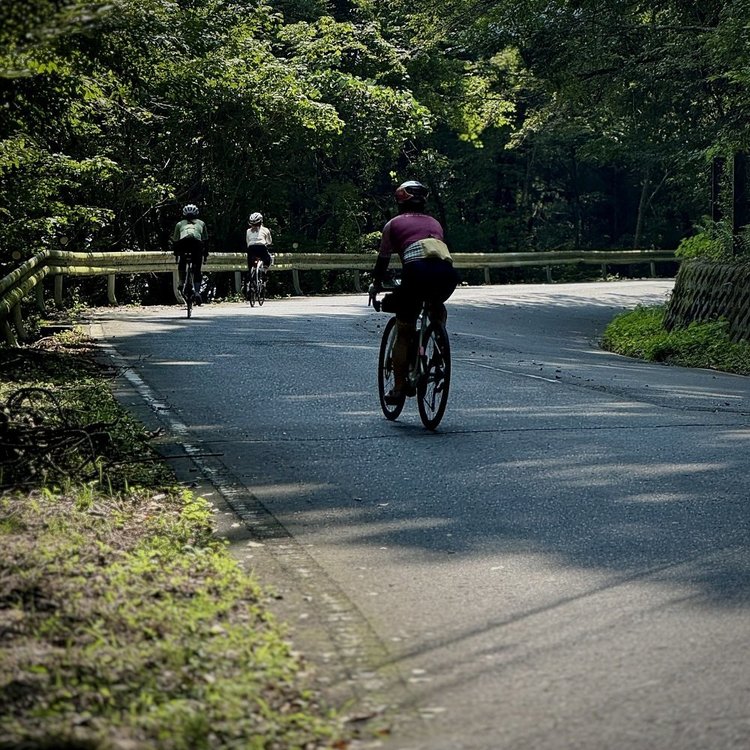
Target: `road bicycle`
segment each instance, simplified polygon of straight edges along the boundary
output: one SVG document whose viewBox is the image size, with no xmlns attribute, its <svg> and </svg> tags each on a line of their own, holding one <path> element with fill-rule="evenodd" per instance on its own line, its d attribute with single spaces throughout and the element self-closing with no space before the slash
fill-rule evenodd
<svg viewBox="0 0 750 750">
<path fill-rule="evenodd" d="M 449 339 L 445 325 L 435 313 L 433 306 L 425 300 L 417 318 L 408 356 L 409 366 L 406 389 L 396 403 L 386 403 L 385 395 L 394 388 L 395 382 L 392 355 L 396 334 L 396 317 L 392 316 L 385 327 L 380 344 L 378 364 L 378 386 L 380 403 L 384 416 L 391 421 L 397 419 L 403 409 L 407 397 L 416 395 L 419 413 L 423 425 L 430 430 L 435 430 L 442 419 L 447 405 L 451 375 L 451 363 Z M 370 285 L 368 302 L 379 312 L 382 308 L 382 303 L 377 297 L 378 291 Z"/>
<path fill-rule="evenodd" d="M 193 267 L 191 258 L 188 256 L 186 260 L 185 274 L 185 278 L 181 293 L 186 305 L 186 310 L 187 318 L 191 318 L 195 295 L 194 286 Z"/>
<path fill-rule="evenodd" d="M 256 257 L 251 265 L 245 291 L 246 297 L 252 308 L 257 303 L 261 307 L 266 299 L 267 277 L 267 271 L 261 259 Z"/>
</svg>

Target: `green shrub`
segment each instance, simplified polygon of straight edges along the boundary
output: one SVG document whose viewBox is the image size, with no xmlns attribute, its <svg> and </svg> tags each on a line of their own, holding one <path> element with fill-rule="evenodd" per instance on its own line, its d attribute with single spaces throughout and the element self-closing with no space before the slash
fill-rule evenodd
<svg viewBox="0 0 750 750">
<path fill-rule="evenodd" d="M 744 341 L 735 342 L 730 339 L 728 322 L 724 320 L 691 324 L 687 327 L 668 331 L 664 327 L 665 305 L 651 307 L 639 307 L 634 310 L 620 314 L 609 324 L 602 337 L 602 347 L 607 350 L 632 357 L 679 366 L 706 368 L 746 375 L 750 374 L 750 342 Z"/>
<path fill-rule="evenodd" d="M 741 255 L 747 255 L 750 251 L 750 231 L 746 228 L 738 234 L 734 234 L 731 224 L 725 221 L 715 222 L 705 218 L 700 225 L 696 227 L 697 233 L 680 241 L 675 256 L 685 259 L 699 258 L 713 260 L 720 260 Z"/>
<path fill-rule="evenodd" d="M 685 259 L 704 258 L 719 260 L 724 254 L 722 243 L 716 238 L 704 233 L 699 234 L 683 239 L 679 244 L 675 254 L 677 257 Z"/>
</svg>

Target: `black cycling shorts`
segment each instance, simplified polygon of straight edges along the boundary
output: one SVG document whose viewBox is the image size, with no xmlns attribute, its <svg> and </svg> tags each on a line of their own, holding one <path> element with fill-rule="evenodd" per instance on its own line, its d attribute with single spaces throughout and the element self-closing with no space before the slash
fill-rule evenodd
<svg viewBox="0 0 750 750">
<path fill-rule="evenodd" d="M 249 270 L 252 266 L 253 259 L 260 258 L 265 266 L 267 269 L 271 264 L 271 257 L 266 245 L 261 244 L 247 246 L 247 260 Z"/>
<path fill-rule="evenodd" d="M 419 260 L 404 264 L 401 284 L 397 289 L 384 297 L 382 309 L 387 312 L 394 312 L 399 319 L 411 321 L 416 320 L 424 301 L 435 304 L 445 302 L 452 294 L 459 282 L 459 275 L 450 262 L 437 259 Z"/>
</svg>

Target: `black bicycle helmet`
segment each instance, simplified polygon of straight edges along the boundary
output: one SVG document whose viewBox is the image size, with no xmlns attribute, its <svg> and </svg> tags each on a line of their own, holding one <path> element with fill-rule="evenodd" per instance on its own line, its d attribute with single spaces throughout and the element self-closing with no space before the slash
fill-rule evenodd
<svg viewBox="0 0 750 750">
<path fill-rule="evenodd" d="M 429 189 L 421 183 L 414 180 L 403 182 L 396 190 L 395 195 L 398 204 L 413 203 L 417 203 L 424 204 L 429 194 Z"/>
</svg>

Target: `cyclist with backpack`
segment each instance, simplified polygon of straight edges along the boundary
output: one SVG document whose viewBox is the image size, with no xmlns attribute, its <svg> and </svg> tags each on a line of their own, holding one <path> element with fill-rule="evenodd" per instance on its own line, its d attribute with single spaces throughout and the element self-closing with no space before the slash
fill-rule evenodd
<svg viewBox="0 0 750 750">
<path fill-rule="evenodd" d="M 393 350 L 394 388 L 384 397 L 387 403 L 396 404 L 402 399 L 407 385 L 409 348 L 415 329 L 415 324 L 423 302 L 427 301 L 433 305 L 433 314 L 445 323 L 447 313 L 443 304 L 451 295 L 457 286 L 459 279 L 446 244 L 442 225 L 425 211 L 429 189 L 419 181 L 406 181 L 395 190 L 395 198 L 398 205 L 398 215 L 386 223 L 382 233 L 379 254 L 373 271 L 375 291 L 380 291 L 393 253 L 399 254 L 403 265 L 401 285 L 383 299 L 382 310 L 395 313 L 397 321 L 397 332 Z"/>
<path fill-rule="evenodd" d="M 177 222 L 171 239 L 173 244 L 173 251 L 178 264 L 179 283 L 181 290 L 184 283 L 188 256 L 191 261 L 193 269 L 194 293 L 194 301 L 199 306 L 202 302 L 200 294 L 202 264 L 208 257 L 207 243 L 208 235 L 205 223 L 199 218 L 199 208 L 193 204 L 186 204 L 182 210 L 183 219 Z"/>
<path fill-rule="evenodd" d="M 272 258 L 269 251 L 272 246 L 272 238 L 270 230 L 263 225 L 263 217 L 261 213 L 257 212 L 252 212 L 248 219 L 248 225 L 245 241 L 247 252 L 248 271 L 252 270 L 252 266 L 256 259 L 261 259 L 266 270 L 272 264 Z"/>
</svg>

